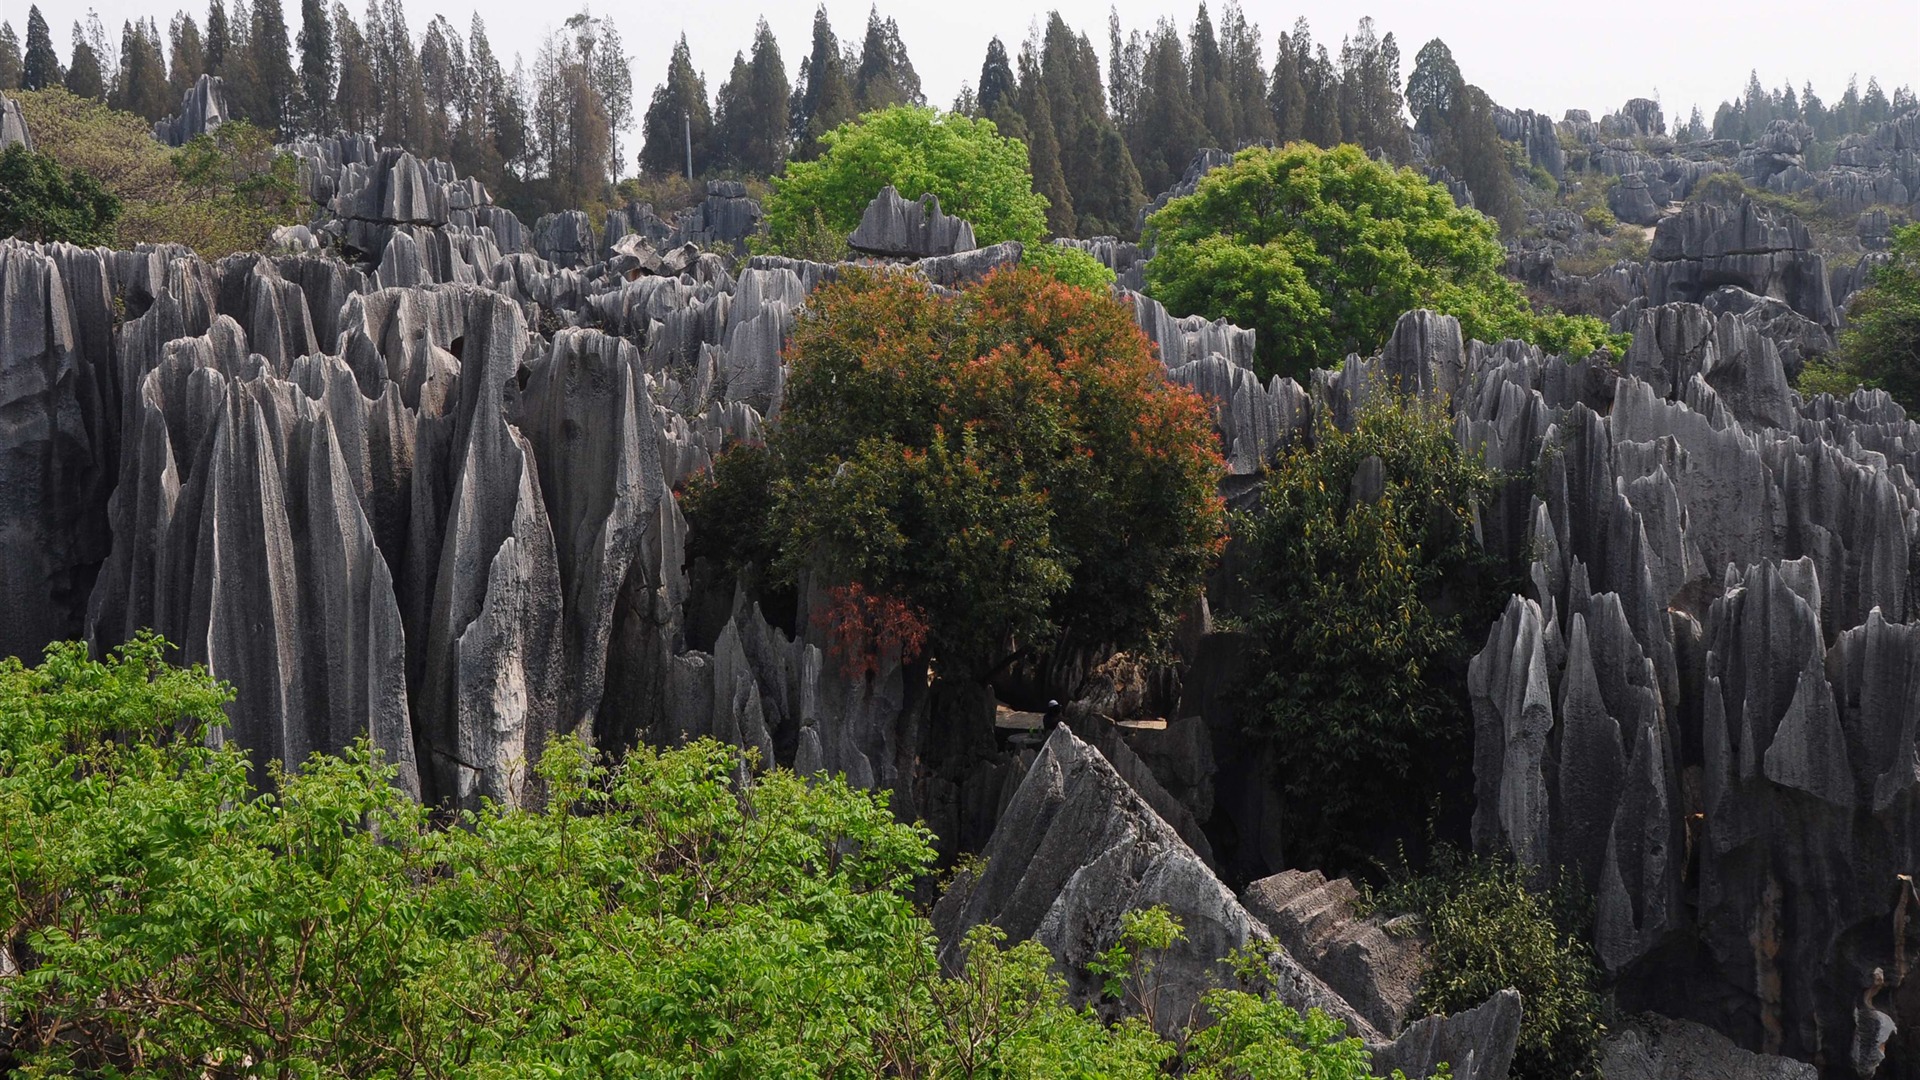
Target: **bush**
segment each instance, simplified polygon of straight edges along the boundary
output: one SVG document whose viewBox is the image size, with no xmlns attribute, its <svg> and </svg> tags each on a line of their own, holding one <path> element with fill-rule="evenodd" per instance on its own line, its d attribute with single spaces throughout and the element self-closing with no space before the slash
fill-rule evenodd
<svg viewBox="0 0 1920 1080">
<path fill-rule="evenodd" d="M 121 208 L 120 200 L 105 191 L 90 177 L 77 170 L 63 169 L 52 157 L 27 150 L 24 145 L 14 144 L 0 152 L 0 235 L 26 240 L 48 242 L 62 241 L 84 246 L 96 246 L 108 243 Z"/>
<path fill-rule="evenodd" d="M 1851 396 L 1856 390 L 1868 386 L 1862 379 L 1838 363 L 1825 359 L 1815 358 L 1807 360 L 1795 383 L 1795 388 L 1803 397 L 1811 398 L 1824 393 L 1843 399 Z"/>
<path fill-rule="evenodd" d="M 968 219 L 981 245 L 1012 239 L 1030 243 L 1044 237 L 1047 199 L 1033 191 L 1026 147 L 1018 140 L 1001 137 L 991 121 L 925 108 L 898 106 L 868 113 L 821 136 L 825 151 L 814 161 L 789 161 L 784 175 L 772 179 L 773 191 L 764 202 L 766 230 L 759 242 L 770 253 L 794 255 L 821 244 L 820 233 L 842 240 L 857 227 L 868 204 L 889 183 L 910 201 L 928 192 L 938 196 L 945 212 Z"/>
<path fill-rule="evenodd" d="M 1445 189 L 1412 171 L 1375 162 L 1353 145 L 1326 150 L 1298 142 L 1281 149 L 1243 149 L 1231 165 L 1208 173 L 1192 196 L 1173 200 L 1147 221 L 1156 256 L 1146 265 L 1150 291 L 1175 314 L 1225 318 L 1257 330 L 1261 375 L 1279 373 L 1301 378 L 1314 367 L 1337 364 L 1348 352 L 1372 353 L 1384 344 L 1402 312 L 1424 306 L 1459 317 L 1468 336 L 1487 342 L 1513 336 L 1545 345 L 1555 341 L 1583 344 L 1611 341 L 1604 325 L 1588 317 L 1540 316 L 1529 306 L 1518 285 L 1501 275 L 1505 257 L 1494 222 L 1475 211 L 1458 209 Z M 1590 325 L 1578 332 L 1568 330 L 1567 321 Z"/>
<path fill-rule="evenodd" d="M 1854 379 L 1886 390 L 1910 413 L 1920 412 L 1920 222 L 1895 231 L 1886 262 L 1874 268 L 1869 283 L 1848 302 L 1847 327 L 1841 334 L 1836 360 L 1837 366 Z"/>
<path fill-rule="evenodd" d="M 69 169 L 85 174 L 120 201 L 123 210 L 111 232 L 97 242 L 126 250 L 142 243 L 181 243 L 209 259 L 266 247 L 273 227 L 305 221 L 307 208 L 298 194 L 295 159 L 274 149 L 270 133 L 243 122 L 228 122 L 176 152 L 153 140 L 150 125 L 133 114 L 57 89 L 19 93 L 22 112 L 40 150 Z"/>
<path fill-rule="evenodd" d="M 1385 889 L 1367 898 L 1377 910 L 1417 913 L 1424 918 L 1431 940 L 1417 1004 L 1424 1010 L 1449 1013 L 1474 1007 L 1509 986 L 1522 994 L 1524 1006 L 1520 1035 L 1510 1074 L 1518 1080 L 1569 1080 L 1598 1077 L 1599 1051 L 1604 1034 L 1598 969 L 1584 941 L 1589 918 L 1580 899 L 1565 891 L 1542 893 L 1529 888 L 1527 871 L 1506 862 L 1464 858 L 1451 848 L 1440 848 L 1430 874 L 1417 876 L 1404 872 Z"/>
<path fill-rule="evenodd" d="M 1243 522 L 1247 549 L 1240 578 L 1248 598 L 1247 627 L 1253 643 L 1247 701 L 1252 727 L 1272 742 L 1290 827 L 1290 859 L 1303 866 L 1366 857 L 1385 831 L 1421 817 L 1432 793 L 1457 788 L 1470 767 L 1472 728 L 1463 694 L 1447 677 L 1474 648 L 1466 629 L 1484 627 L 1507 590 L 1497 587 L 1474 533 L 1474 503 L 1492 490 L 1493 478 L 1455 443 L 1445 415 L 1423 406 L 1388 403 L 1365 410 L 1350 433 L 1323 426 L 1316 445 L 1293 449 L 1268 476 L 1257 510 Z M 1377 470 L 1377 494 L 1358 491 L 1362 469 Z"/>
<path fill-rule="evenodd" d="M 541 810 L 489 807 L 442 826 L 392 785 L 393 770 L 364 745 L 271 773 L 272 792 L 255 789 L 238 745 L 208 745 L 231 693 L 203 670 L 167 667 L 161 640 L 147 635 L 97 663 L 79 642 L 52 646 L 39 668 L 0 660 L 0 919 L 9 963 L 0 1068 L 28 1075 L 540 1076 L 553 1077 L 1085 1076 L 1151 1080 L 1176 1063 L 1177 1049 L 1136 1018 L 1110 1024 L 1070 1004 L 1047 949 L 981 925 L 967 937 L 957 978 L 942 972 L 931 927 L 909 897 L 933 857 L 924 828 L 896 823 L 884 797 L 781 771 L 741 778 L 739 751 L 707 741 L 661 752 L 638 748 L 613 767 L 572 738 L 550 744 L 539 763 L 550 798 Z M 1210 1078 L 1366 1076 L 1366 1051 L 1334 1022 L 1242 991 L 1219 990 L 1206 1000 L 1220 1024 L 1197 1037 L 1179 1071 Z"/>
<path fill-rule="evenodd" d="M 1071 287 L 1029 268 L 1002 270 L 953 297 L 936 294 L 914 273 L 853 270 L 814 294 L 789 343 L 792 369 L 783 410 L 768 440 L 774 468 L 771 535 L 779 541 L 781 577 L 858 583 L 868 595 L 899 600 L 929 628 L 928 651 L 950 670 L 985 674 L 1017 647 L 1045 649 L 1062 636 L 1090 645 L 1148 649 L 1165 641 L 1220 546 L 1224 513 L 1216 488 L 1223 468 L 1206 408 L 1194 393 L 1166 382 L 1152 347 L 1125 307 L 1107 295 Z"/>
<path fill-rule="evenodd" d="M 1024 245 L 1022 264 L 1032 267 L 1065 284 L 1097 292 L 1109 290 L 1117 278 L 1114 272 L 1085 250 L 1050 243 L 1034 242 Z"/>
</svg>

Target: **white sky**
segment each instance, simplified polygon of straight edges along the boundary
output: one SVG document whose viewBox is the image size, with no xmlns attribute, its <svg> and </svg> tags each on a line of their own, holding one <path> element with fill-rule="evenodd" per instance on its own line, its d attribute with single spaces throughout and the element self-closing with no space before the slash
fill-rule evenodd
<svg viewBox="0 0 1920 1080">
<path fill-rule="evenodd" d="M 1529 0 L 1365 0 L 1242 0 L 1248 20 L 1259 23 L 1269 64 L 1273 39 L 1302 15 L 1332 52 L 1364 13 L 1397 36 L 1406 75 L 1421 44 L 1437 35 L 1447 41 L 1465 76 L 1503 105 L 1561 115 L 1569 108 L 1586 108 L 1597 117 L 1633 96 L 1659 96 L 1672 123 L 1697 102 L 1710 121 L 1715 105 L 1743 89 L 1750 68 L 1771 88 L 1790 78 L 1796 88 L 1811 80 L 1823 100 L 1834 101 L 1851 75 L 1877 75 L 1885 88 L 1920 84 L 1920 0 L 1742 0 Z M 1055 8 L 1106 57 L 1108 10 L 1116 6 L 1126 28 L 1148 28 L 1164 14 L 1186 28 L 1196 11 L 1192 0 L 946 0 L 935 3 L 882 0 L 881 14 L 895 18 L 931 103 L 947 105 L 964 81 L 976 81 L 987 43 L 996 33 L 1015 48 L 1036 19 Z M 749 47 L 755 21 L 764 14 L 779 39 L 791 76 L 809 46 L 814 0 L 647 0 L 626 3 L 592 0 L 593 12 L 615 18 L 632 58 L 638 114 L 661 79 L 674 41 L 684 32 L 713 93 L 725 78 L 735 52 Z M 406 0 L 417 33 L 436 12 L 464 30 L 476 7 L 487 22 L 493 48 L 507 66 L 517 51 L 530 61 L 540 39 L 572 13 L 574 0 Z M 147 0 L 39 0 L 64 61 L 71 22 L 96 8 L 115 38 L 124 19 L 154 15 L 164 27 L 176 7 L 187 7 L 204 24 L 204 0 L 180 4 Z M 842 42 L 863 36 L 868 0 L 832 0 L 827 6 Z M 0 0 L 0 13 L 23 37 L 28 0 Z M 298 31 L 299 0 L 281 0 L 293 33 Z M 357 18 L 366 0 L 347 0 Z M 1210 5 L 1217 22 L 1222 1 Z"/>
</svg>

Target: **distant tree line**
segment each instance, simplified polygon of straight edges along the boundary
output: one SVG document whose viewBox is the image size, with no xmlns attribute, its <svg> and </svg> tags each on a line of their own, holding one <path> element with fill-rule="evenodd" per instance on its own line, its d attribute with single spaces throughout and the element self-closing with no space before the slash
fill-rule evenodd
<svg viewBox="0 0 1920 1080">
<path fill-rule="evenodd" d="M 1857 78 L 1851 79 L 1841 97 L 1829 107 L 1816 93 L 1810 80 L 1797 93 L 1790 82 L 1770 91 L 1764 87 L 1756 71 L 1751 73 L 1743 94 L 1720 104 L 1709 127 L 1697 106 L 1677 134 L 1683 139 L 1726 139 L 1748 142 L 1763 134 L 1774 119 L 1808 124 L 1818 141 L 1836 141 L 1848 134 L 1863 132 L 1920 106 L 1912 87 L 1901 86 L 1888 95 L 1876 78 L 1869 78 L 1863 93 Z"/>
<path fill-rule="evenodd" d="M 152 120 L 171 114 L 202 71 L 223 76 L 232 113 L 284 136 L 348 129 L 450 161 L 522 210 L 594 204 L 634 165 L 643 178 L 774 175 L 787 161 L 817 158 L 822 135 L 860 114 L 898 104 L 926 105 L 924 90 L 895 22 L 872 10 L 859 41 L 839 39 L 823 5 L 816 11 L 810 45 L 792 75 L 764 19 L 714 91 L 682 36 L 649 100 L 637 102 L 623 42 L 611 19 L 581 12 L 509 69 L 496 54 L 476 13 L 464 34 L 438 14 L 416 37 L 399 0 L 371 0 L 357 22 L 339 0 L 299 0 L 298 30 L 291 29 L 280 0 L 211 0 L 202 21 L 179 12 L 163 33 L 153 17 L 124 23 L 115 49 L 97 15 L 74 23 L 68 63 L 63 67 L 39 8 L 29 8 L 24 45 L 9 24 L 0 24 L 0 88 L 60 86 Z M 1262 30 L 1229 0 L 1214 14 L 1203 1 L 1184 30 L 1171 19 L 1131 31 L 1110 15 L 1104 52 L 1054 12 L 1014 49 L 997 37 L 988 46 L 977 81 L 964 85 L 951 110 L 987 120 L 1027 145 L 1035 188 L 1049 200 L 1048 228 L 1059 235 L 1133 234 L 1146 198 L 1175 184 L 1198 150 L 1306 141 L 1325 147 L 1352 142 L 1396 165 L 1421 159 L 1467 182 L 1480 209 L 1500 218 L 1513 203 L 1513 176 L 1488 95 L 1464 80 L 1443 42 L 1428 42 L 1403 84 L 1400 45 L 1366 18 L 1334 48 L 1315 41 L 1304 18 L 1276 37 L 1270 63 Z M 1914 107 L 1912 90 L 1853 85 L 1830 107 L 1807 86 L 1766 91 L 1755 75 L 1743 95 L 1721 105 L 1710 126 L 1697 110 L 1677 132 L 1684 138 L 1752 139 L 1777 117 L 1805 122 L 1828 143 Z M 639 122 L 638 160 L 625 156 L 619 135 Z"/>
</svg>

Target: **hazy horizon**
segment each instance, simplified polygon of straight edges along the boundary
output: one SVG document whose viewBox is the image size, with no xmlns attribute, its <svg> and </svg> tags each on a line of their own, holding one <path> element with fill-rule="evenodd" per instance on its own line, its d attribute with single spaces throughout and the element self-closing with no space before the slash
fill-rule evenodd
<svg viewBox="0 0 1920 1080">
<path fill-rule="evenodd" d="M 1542 111 L 1557 119 L 1569 108 L 1587 109 L 1597 117 L 1634 97 L 1658 97 L 1673 124 L 1697 104 L 1710 122 L 1716 105 L 1742 91 L 1752 70 L 1770 90 L 1790 80 L 1796 90 L 1810 81 L 1824 101 L 1837 100 L 1851 77 L 1878 77 L 1886 91 L 1920 82 L 1920 4 L 1912 0 L 1859 0 L 1831 19 L 1808 19 L 1803 4 L 1763 0 L 1734 5 L 1678 5 L 1626 0 L 1578 16 L 1552 6 L 1481 1 L 1444 4 L 1389 0 L 1358 6 L 1326 0 L 1242 4 L 1248 22 L 1258 23 L 1268 65 L 1276 37 L 1302 15 L 1332 53 L 1365 13 L 1399 42 L 1404 79 L 1420 46 L 1435 35 L 1447 41 L 1464 75 L 1504 106 Z M 964 83 L 976 82 L 988 41 L 999 35 L 1013 50 L 1052 9 L 1091 39 L 1105 62 L 1109 8 L 1118 10 L 1124 29 L 1150 29 L 1160 17 L 1171 17 L 1185 33 L 1198 5 L 1173 6 L 1160 0 L 1058 0 L 1052 3 L 976 0 L 965 5 L 878 4 L 882 16 L 895 18 L 930 104 L 947 107 Z M 671 49 L 683 30 L 711 95 L 724 80 L 735 52 L 749 48 L 756 20 L 764 15 L 779 40 L 790 79 L 809 49 L 814 2 L 706 0 L 699 4 L 585 5 L 615 20 L 631 58 L 637 117 L 664 75 Z M 530 63 L 540 41 L 578 7 L 500 3 L 445 4 L 413 0 L 406 12 L 417 35 L 439 13 L 464 31 L 474 10 L 482 14 L 494 50 L 510 68 L 516 52 Z M 87 4 L 41 3 L 63 63 L 69 55 L 71 24 L 96 9 L 115 42 L 124 20 L 153 16 L 164 31 L 175 10 L 123 0 Z M 863 37 L 868 4 L 842 0 L 826 5 L 842 43 Z M 10 2 L 4 17 L 23 38 L 27 6 Z M 293 36 L 300 29 L 298 0 L 281 0 Z M 183 8 L 204 24 L 205 2 Z M 637 123 L 622 141 L 637 148 Z M 1223 3 L 1209 4 L 1217 26 Z"/>
</svg>

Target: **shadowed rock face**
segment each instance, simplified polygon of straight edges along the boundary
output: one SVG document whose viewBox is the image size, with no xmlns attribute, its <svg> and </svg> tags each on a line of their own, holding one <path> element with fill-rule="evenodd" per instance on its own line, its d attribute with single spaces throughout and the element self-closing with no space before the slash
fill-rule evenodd
<svg viewBox="0 0 1920 1080">
<path fill-rule="evenodd" d="M 909 203 L 889 184 L 884 187 L 866 209 L 859 225 L 848 238 L 848 245 L 857 252 L 885 257 L 916 258 L 951 255 L 971 251 L 977 246 L 971 224 L 962 219 L 943 214 L 937 196 L 923 195 L 918 202 Z"/>
</svg>

